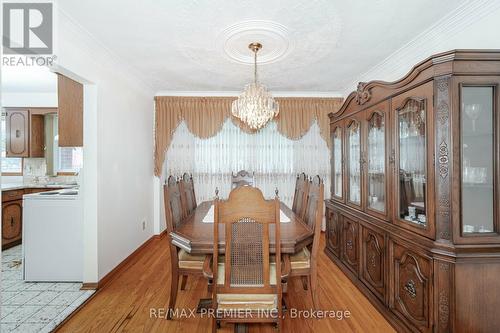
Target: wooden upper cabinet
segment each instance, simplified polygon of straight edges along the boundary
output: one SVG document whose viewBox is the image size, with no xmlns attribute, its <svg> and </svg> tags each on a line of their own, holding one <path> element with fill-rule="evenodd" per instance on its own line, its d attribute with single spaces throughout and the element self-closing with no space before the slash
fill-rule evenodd
<svg viewBox="0 0 500 333">
<path fill-rule="evenodd" d="M 366 124 L 365 128 L 364 153 L 363 162 L 365 191 L 363 191 L 364 200 L 366 204 L 366 210 L 372 214 L 385 220 L 389 220 L 388 213 L 391 205 L 389 185 L 390 187 L 390 159 L 391 149 L 389 127 L 390 129 L 389 112 L 390 107 L 388 101 L 384 101 L 364 111 L 364 120 Z"/>
<path fill-rule="evenodd" d="M 83 147 L 83 85 L 63 75 L 58 74 L 58 123 L 59 147 Z"/>
<path fill-rule="evenodd" d="M 15 109 L 11 110 L 7 109 L 6 112 L 6 157 L 29 157 L 29 110 Z"/>
<path fill-rule="evenodd" d="M 345 202 L 344 192 L 345 194 L 344 169 L 344 128 L 342 122 L 337 123 L 332 130 L 331 138 L 332 142 L 331 164 L 332 176 L 331 193 L 331 197 L 336 200 L 343 202 Z"/>
<path fill-rule="evenodd" d="M 393 129 L 394 137 L 393 141 L 395 153 L 394 170 L 394 194 L 396 199 L 394 203 L 394 222 L 402 227 L 430 238 L 435 238 L 434 213 L 435 209 L 434 192 L 434 145 L 433 94 L 433 82 L 429 82 L 395 97 L 392 100 Z"/>
<path fill-rule="evenodd" d="M 362 177 L 362 169 L 364 164 L 362 157 L 362 123 L 358 116 L 347 119 L 345 128 L 346 136 L 346 183 L 347 187 L 346 192 L 346 203 L 356 208 L 362 208 L 364 201 L 361 193 L 363 184 Z"/>
<path fill-rule="evenodd" d="M 45 144 L 44 115 L 42 114 L 30 114 L 30 141 L 29 148 L 30 154 L 29 152 L 30 157 L 45 157 Z"/>
</svg>

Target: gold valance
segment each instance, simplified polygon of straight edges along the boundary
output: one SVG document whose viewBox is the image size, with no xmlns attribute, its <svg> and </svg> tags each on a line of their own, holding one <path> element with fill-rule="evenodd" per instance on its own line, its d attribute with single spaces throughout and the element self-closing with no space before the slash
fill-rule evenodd
<svg viewBox="0 0 500 333">
<path fill-rule="evenodd" d="M 228 117 L 245 132 L 253 132 L 248 127 L 237 119 L 231 116 L 231 104 L 235 97 L 189 97 L 167 96 L 155 96 L 155 103 L 156 112 L 155 121 L 155 175 L 160 176 L 166 152 L 169 146 L 175 131 L 180 122 L 184 120 L 190 132 L 199 138 L 208 138 L 214 136 L 221 130 L 224 123 Z M 343 98 L 276 98 L 280 106 L 279 115 L 273 120 L 277 122 L 277 128 L 280 133 L 290 139 L 296 140 L 301 138 L 309 129 L 314 119 L 317 121 L 322 138 L 330 145 L 328 113 L 337 111 L 342 104 Z"/>
</svg>

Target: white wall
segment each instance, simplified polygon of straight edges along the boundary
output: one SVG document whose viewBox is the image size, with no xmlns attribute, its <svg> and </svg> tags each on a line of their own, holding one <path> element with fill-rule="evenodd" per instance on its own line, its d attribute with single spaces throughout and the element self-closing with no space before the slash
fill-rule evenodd
<svg viewBox="0 0 500 333">
<path fill-rule="evenodd" d="M 127 65 L 110 53 L 66 14 L 59 9 L 56 12 L 56 51 L 58 65 L 93 83 L 89 88 L 95 89 L 96 99 L 96 115 L 84 114 L 84 136 L 95 136 L 96 140 L 92 142 L 91 138 L 85 137 L 85 150 L 84 163 L 90 160 L 91 165 L 84 165 L 84 184 L 91 184 L 94 177 L 97 185 L 93 190 L 90 186 L 85 186 L 85 210 L 95 210 L 95 212 L 86 212 L 89 221 L 97 219 L 96 230 L 85 236 L 89 246 L 96 246 L 85 253 L 97 253 L 97 266 L 94 273 L 86 275 L 87 282 L 96 282 L 96 278 L 102 278 L 149 238 L 153 235 L 153 156 L 152 130 L 153 126 L 153 92 L 133 75 Z M 96 163 L 96 173 L 92 168 L 92 161 Z M 144 231 L 142 227 L 143 219 L 147 223 Z M 90 242 L 93 236 L 98 238 L 95 243 Z M 92 265 L 92 261 L 88 261 L 86 265 Z"/>
<path fill-rule="evenodd" d="M 363 81 L 378 80 L 393 81 L 399 79 L 408 73 L 414 65 L 424 60 L 431 55 L 455 49 L 500 49 L 500 0 L 475 0 L 467 2 L 422 33 L 368 71 L 347 84 L 344 91 L 345 96 L 356 89 L 357 83 Z"/>
<path fill-rule="evenodd" d="M 58 100 L 57 99 L 57 93 L 26 92 L 21 93 L 7 92 L 3 92 L 2 97 L 2 107 L 25 107 L 29 106 L 36 107 L 57 107 Z"/>
</svg>

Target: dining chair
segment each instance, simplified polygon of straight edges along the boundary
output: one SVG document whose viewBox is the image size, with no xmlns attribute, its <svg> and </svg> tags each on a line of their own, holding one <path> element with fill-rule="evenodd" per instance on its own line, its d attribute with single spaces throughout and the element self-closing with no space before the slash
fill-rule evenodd
<svg viewBox="0 0 500 333">
<path fill-rule="evenodd" d="M 231 185 L 231 189 L 238 188 L 236 187 L 243 186 L 255 186 L 254 173 L 251 173 L 245 170 L 239 170 L 236 175 L 232 173 Z"/>
<path fill-rule="evenodd" d="M 304 221 L 314 233 L 312 244 L 310 248 L 306 247 L 294 254 L 290 256 L 289 260 L 291 269 L 288 277 L 301 276 L 304 290 L 310 289 L 314 308 L 318 310 L 317 285 L 317 264 L 323 213 L 324 185 L 320 177 L 317 174 L 310 182 L 308 186 L 308 191 L 307 202 L 305 208 Z"/>
<path fill-rule="evenodd" d="M 206 275 L 213 278 L 214 283 L 212 304 L 215 316 L 212 325 L 212 332 L 216 332 L 221 322 L 248 323 L 262 322 L 273 323 L 280 329 L 282 317 L 282 292 L 280 280 L 281 276 L 280 212 L 279 199 L 265 200 L 261 191 L 257 187 L 243 186 L 232 190 L 227 200 L 223 201 L 215 198 L 214 221 L 214 244 L 212 265 L 205 267 Z M 219 259 L 218 247 L 219 229 L 224 230 L 225 236 L 225 255 L 223 260 Z M 275 262 L 271 262 L 270 255 L 270 225 L 274 225 L 275 245 Z M 245 316 L 237 316 L 244 310 Z"/>
<path fill-rule="evenodd" d="M 307 198 L 308 186 L 309 182 L 307 177 L 305 173 L 302 173 L 297 176 L 296 183 L 293 200 L 292 207 L 292 211 L 302 219 L 304 218 L 305 208 Z"/>
<path fill-rule="evenodd" d="M 187 174 L 189 173 L 184 173 L 180 181 L 181 200 L 184 213 L 184 216 L 188 216 L 194 211 L 197 206 L 192 175 Z"/>
<path fill-rule="evenodd" d="M 169 247 L 171 267 L 171 282 L 170 297 L 168 307 L 167 319 L 171 320 L 171 313 L 175 306 L 177 297 L 179 277 L 182 277 L 181 290 L 184 290 L 186 285 L 188 276 L 203 276 L 203 266 L 205 260 L 210 260 L 210 256 L 200 255 L 192 255 L 183 249 L 180 249 L 173 244 L 170 234 L 175 230 L 182 221 L 184 217 L 181 199 L 181 194 L 179 181 L 171 175 L 164 186 L 164 203 L 165 209 L 166 225 L 169 241 Z"/>
</svg>

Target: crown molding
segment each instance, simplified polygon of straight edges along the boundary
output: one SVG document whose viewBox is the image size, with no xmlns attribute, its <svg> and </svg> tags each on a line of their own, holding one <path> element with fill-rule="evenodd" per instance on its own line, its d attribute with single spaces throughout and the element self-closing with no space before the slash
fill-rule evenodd
<svg viewBox="0 0 500 333">
<path fill-rule="evenodd" d="M 155 94 L 155 96 L 177 96 L 200 97 L 237 97 L 242 93 L 239 91 L 160 91 Z M 297 97 L 336 98 L 340 98 L 344 95 L 340 92 L 311 92 L 289 91 L 272 91 L 272 95 L 275 97 Z"/>
<path fill-rule="evenodd" d="M 419 62 L 433 54 L 445 51 L 441 49 L 442 43 L 490 14 L 500 8 L 500 1 L 496 0 L 471 0 L 464 3 L 407 43 L 367 71 L 357 76 L 355 80 L 349 82 L 344 85 L 345 89 L 342 93 L 343 97 L 355 90 L 358 82 L 365 82 L 377 79 L 392 81 L 406 74 L 414 64 Z"/>
</svg>

